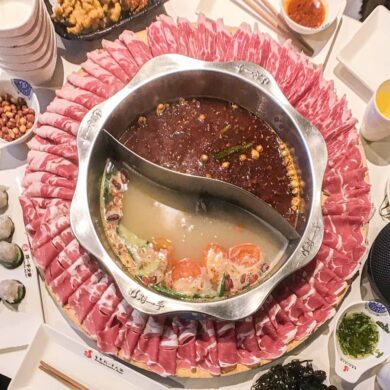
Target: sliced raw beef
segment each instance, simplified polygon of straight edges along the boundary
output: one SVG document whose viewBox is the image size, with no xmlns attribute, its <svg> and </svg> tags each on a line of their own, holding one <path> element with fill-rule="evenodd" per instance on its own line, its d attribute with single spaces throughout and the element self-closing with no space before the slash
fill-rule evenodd
<svg viewBox="0 0 390 390">
<path fill-rule="evenodd" d="M 370 185 L 365 181 L 365 177 L 368 169 L 364 167 L 349 171 L 341 172 L 337 170 L 333 171 L 333 175 L 328 175 L 324 178 L 323 185 L 323 192 L 326 194 L 334 194 L 348 192 L 351 190 L 368 187 Z"/>
<path fill-rule="evenodd" d="M 42 125 L 47 125 L 61 130 L 74 136 L 77 135 L 80 123 L 79 121 L 76 121 L 66 116 L 60 115 L 55 113 L 47 112 L 44 113 L 39 115 L 39 123 L 42 127 Z"/>
<path fill-rule="evenodd" d="M 217 336 L 217 341 L 218 359 L 221 369 L 226 369 L 234 367 L 238 362 L 237 346 L 236 341 L 235 323 L 227 321 L 215 321 L 215 329 Z"/>
<path fill-rule="evenodd" d="M 138 340 L 138 344 L 134 350 L 132 357 L 137 361 L 142 362 L 150 366 L 158 363 L 158 356 L 160 341 L 164 329 L 165 317 L 161 316 L 149 316 L 142 334 L 141 335 Z"/>
<path fill-rule="evenodd" d="M 27 156 L 28 167 L 32 171 L 43 171 L 47 172 L 70 179 L 76 179 L 78 171 L 77 165 L 63 158 L 45 152 L 35 151 L 30 151 Z"/>
<path fill-rule="evenodd" d="M 120 331 L 120 336 L 123 341 L 122 344 L 122 354 L 125 359 L 130 359 L 137 344 L 138 340 L 144 329 L 149 316 L 137 310 L 133 308 L 126 322 L 124 327 Z"/>
<path fill-rule="evenodd" d="M 50 173 L 44 172 L 32 172 L 30 173 L 26 173 L 22 181 L 22 186 L 27 187 L 32 184 L 35 183 L 48 184 L 55 187 L 62 187 L 72 189 L 74 189 L 76 183 L 74 180 L 70 180 Z"/>
<path fill-rule="evenodd" d="M 266 34 L 262 34 L 262 39 L 263 37 L 261 49 L 260 62 L 257 64 L 263 67 L 265 67 L 265 64 L 268 58 L 270 51 L 270 47 L 272 39 L 267 32 Z"/>
<path fill-rule="evenodd" d="M 71 144 L 75 142 L 75 137 L 72 135 L 64 131 L 51 126 L 43 125 L 45 126 L 40 126 L 34 129 L 34 133 L 38 135 L 40 137 L 44 139 L 46 139 L 56 144 L 62 145 L 67 144 Z"/>
<path fill-rule="evenodd" d="M 72 161 L 73 162 L 77 162 L 78 157 L 77 154 L 77 147 L 75 143 L 68 143 L 60 145 L 52 143 L 48 140 L 37 135 L 31 139 L 26 145 L 32 150 L 41 151 L 59 156 Z"/>
<path fill-rule="evenodd" d="M 140 40 L 134 32 L 128 30 L 124 30 L 119 37 L 119 38 L 126 46 L 128 50 L 139 67 L 140 67 L 152 58 L 152 55 L 148 46 L 144 42 Z"/>
<path fill-rule="evenodd" d="M 191 23 L 187 19 L 178 17 L 178 18 L 179 38 L 179 43 L 180 47 L 185 46 L 187 49 L 187 55 L 193 58 L 196 58 L 197 45 L 196 40 L 195 33 L 195 29 Z"/>
<path fill-rule="evenodd" d="M 87 253 L 83 250 L 80 246 L 77 240 L 73 239 L 57 256 L 54 260 L 50 262 L 49 266 L 45 270 L 45 279 L 46 283 L 50 283 L 53 280 L 59 276 L 65 271 L 81 257 Z"/>
<path fill-rule="evenodd" d="M 195 33 L 195 37 L 197 45 L 197 58 L 207 61 L 211 61 L 215 59 L 216 43 L 216 26 L 215 22 L 208 19 L 202 13 L 199 14 L 197 28 Z"/>
<path fill-rule="evenodd" d="M 196 361 L 199 366 L 205 370 L 213 375 L 221 375 L 221 370 L 219 365 L 218 356 L 218 352 L 216 335 L 214 321 L 210 319 L 203 320 L 199 320 L 199 327 L 196 340 Z"/>
<path fill-rule="evenodd" d="M 118 350 L 121 345 L 123 340 L 120 340 L 119 331 L 125 324 L 129 315 L 130 309 L 128 303 L 123 299 L 118 305 L 108 321 L 102 331 L 97 332 L 97 345 L 100 351 L 105 353 L 109 353 L 114 355 L 117 354 Z"/>
<path fill-rule="evenodd" d="M 71 200 L 73 198 L 74 190 L 69 188 L 54 186 L 37 182 L 28 186 L 24 191 L 24 195 L 32 197 L 38 197 L 55 198 L 67 200 Z"/>
<path fill-rule="evenodd" d="M 49 285 L 54 295 L 61 305 L 66 304 L 67 300 L 77 288 L 95 272 L 98 268 L 95 262 L 92 261 L 86 253 L 77 260 L 64 272 L 52 281 Z"/>
<path fill-rule="evenodd" d="M 161 21 L 157 21 L 150 25 L 147 29 L 148 44 L 154 57 L 160 55 L 169 53 L 170 49 L 165 37 L 163 30 L 163 25 Z"/>
<path fill-rule="evenodd" d="M 62 99 L 56 97 L 49 105 L 46 111 L 66 116 L 77 121 L 81 121 L 85 115 L 89 111 L 85 107 L 70 101 Z"/>
<path fill-rule="evenodd" d="M 86 317 L 83 323 L 84 328 L 92 338 L 96 339 L 98 332 L 104 329 L 111 316 L 114 312 L 119 303 L 123 299 L 118 289 L 113 282 L 105 291 L 96 304 Z"/>
<path fill-rule="evenodd" d="M 68 202 L 58 199 L 37 198 L 36 198 L 31 198 L 31 200 L 36 208 L 41 208 L 45 209 L 54 206 L 58 206 L 66 204 L 70 207 L 70 202 Z"/>
<path fill-rule="evenodd" d="M 232 53 L 228 50 L 233 47 L 232 39 L 233 39 L 231 34 L 228 30 L 224 24 L 222 19 L 218 19 L 216 23 L 216 28 L 215 51 L 215 61 L 220 62 L 229 61 L 232 57 Z"/>
<path fill-rule="evenodd" d="M 66 84 L 60 89 L 56 89 L 56 96 L 63 99 L 79 104 L 89 110 L 98 104 L 104 101 L 104 98 L 99 96 L 94 93 L 89 92 L 91 91 L 81 89 L 76 87 L 70 84 Z"/>
<path fill-rule="evenodd" d="M 194 320 L 181 319 L 175 316 L 172 321 L 172 326 L 178 337 L 177 364 L 178 368 L 188 369 L 192 369 L 196 367 L 196 343 L 197 328 L 198 322 Z"/>
<path fill-rule="evenodd" d="M 102 44 L 103 47 L 113 58 L 121 67 L 127 75 L 129 80 L 132 79 L 139 69 L 139 67 L 129 52 L 126 46 L 119 40 L 111 41 L 103 39 Z"/>
<path fill-rule="evenodd" d="M 237 351 L 239 362 L 246 365 L 251 366 L 259 364 L 262 360 L 261 356 L 261 352 L 259 348 L 255 332 L 254 322 L 252 316 L 250 316 L 242 320 L 237 321 L 235 326 L 236 330 L 236 335 Z"/>
<path fill-rule="evenodd" d="M 255 24 L 254 27 L 253 32 L 251 35 L 246 54 L 244 59 L 249 62 L 256 63 L 254 64 L 259 64 L 261 61 L 261 49 L 259 49 L 262 45 L 263 38 L 263 34 L 260 33 L 257 24 Z"/>
<path fill-rule="evenodd" d="M 176 356 L 178 345 L 178 341 L 176 333 L 173 330 L 171 324 L 166 324 L 161 338 L 159 347 L 158 360 L 157 364 L 151 365 L 152 370 L 163 376 L 176 375 Z"/>
<path fill-rule="evenodd" d="M 95 63 L 118 78 L 124 84 L 128 83 L 129 79 L 125 72 L 113 58 L 104 50 L 96 50 L 88 53 L 87 54 L 88 59 Z M 109 96 L 113 94 L 109 93 Z"/>
<path fill-rule="evenodd" d="M 270 360 L 275 359 L 283 355 L 286 351 L 286 346 L 279 337 L 277 331 L 273 326 L 266 312 L 263 308 L 260 308 L 253 316 L 256 336 L 260 351 L 260 357 L 264 360 Z"/>
<path fill-rule="evenodd" d="M 43 272 L 57 255 L 74 239 L 74 237 L 70 227 L 62 231 L 61 233 L 45 243 L 38 248 L 32 250 L 33 257 L 36 264 Z"/>
<path fill-rule="evenodd" d="M 161 22 L 161 28 L 164 35 L 167 46 L 170 53 L 174 53 L 186 55 L 187 53 L 187 46 L 182 46 L 184 47 L 179 46 L 179 32 L 178 27 L 174 21 L 171 17 L 163 14 L 162 14 L 157 17 L 157 20 Z M 184 49 L 184 52 L 181 51 Z"/>
<path fill-rule="evenodd" d="M 29 197 L 25 196 L 26 195 L 21 195 L 19 198 L 19 202 L 21 206 L 23 214 L 23 217 L 25 225 L 27 225 L 36 218 L 37 212 L 34 204 Z"/>
<path fill-rule="evenodd" d="M 92 76 L 87 73 L 73 72 L 67 78 L 68 83 L 83 90 L 89 91 L 91 93 L 103 99 L 106 99 L 113 95 L 116 87 L 104 83 Z M 70 115 L 66 115 L 72 118 L 77 120 L 81 120 L 83 116 L 75 117 Z M 61 114 L 61 112 L 53 111 Z"/>
<path fill-rule="evenodd" d="M 107 274 L 105 274 L 102 270 L 98 270 L 71 295 L 68 300 L 68 307 L 73 311 L 75 316 L 81 324 L 85 318 L 95 305 L 112 282 L 112 278 Z"/>
<path fill-rule="evenodd" d="M 88 60 L 81 64 L 82 69 L 88 74 L 92 76 L 110 87 L 107 92 L 103 92 L 104 94 L 109 91 L 114 93 L 119 91 L 126 83 L 123 82 L 112 73 L 103 68 L 91 60 L 87 59 Z"/>
<path fill-rule="evenodd" d="M 235 33 L 231 42 L 231 46 L 228 48 L 228 52 L 232 57 L 228 60 L 245 60 L 249 51 L 252 34 L 250 26 L 246 23 L 242 23 L 239 28 Z"/>
</svg>

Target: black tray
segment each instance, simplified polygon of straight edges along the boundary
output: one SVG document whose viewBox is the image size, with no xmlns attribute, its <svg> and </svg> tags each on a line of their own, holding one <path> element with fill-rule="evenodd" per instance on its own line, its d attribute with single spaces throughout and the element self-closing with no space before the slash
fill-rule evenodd
<svg viewBox="0 0 390 390">
<path fill-rule="evenodd" d="M 63 23 L 55 21 L 51 19 L 54 25 L 56 33 L 63 38 L 69 40 L 80 40 L 89 41 L 101 38 L 106 35 L 132 21 L 140 18 L 154 9 L 164 4 L 167 0 L 148 0 L 148 6 L 139 12 L 134 14 L 123 15 L 121 19 L 117 22 L 103 29 L 78 35 L 71 34 L 67 32 L 67 26 Z M 50 0 L 43 0 L 50 15 L 54 14 L 53 13 L 52 4 L 51 6 Z"/>
</svg>

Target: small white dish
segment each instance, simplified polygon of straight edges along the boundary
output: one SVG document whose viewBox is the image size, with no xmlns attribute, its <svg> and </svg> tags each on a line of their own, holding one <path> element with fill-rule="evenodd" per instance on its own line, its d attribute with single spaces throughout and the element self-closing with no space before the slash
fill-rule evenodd
<svg viewBox="0 0 390 390">
<path fill-rule="evenodd" d="M 303 35 L 310 35 L 315 34 L 328 28 L 337 18 L 340 13 L 341 7 L 344 5 L 345 8 L 345 2 L 338 0 L 321 0 L 324 5 L 326 9 L 326 13 L 324 22 L 318 27 L 313 28 L 304 26 L 297 23 L 289 17 L 285 9 L 285 5 L 288 0 L 280 0 L 280 12 L 283 18 L 289 27 L 296 32 Z"/>
<path fill-rule="evenodd" d="M 0 137 L 0 150 L 7 147 L 21 143 L 25 142 L 30 139 L 33 134 L 33 130 L 36 126 L 38 121 L 38 117 L 40 112 L 40 108 L 39 103 L 37 97 L 34 92 L 32 86 L 26 81 L 18 79 L 11 79 L 9 80 L 0 80 L 0 95 L 7 93 L 14 97 L 21 97 L 25 99 L 28 107 L 34 109 L 35 113 L 35 120 L 32 128 L 27 131 L 24 135 L 10 142 L 4 140 Z"/>
<path fill-rule="evenodd" d="M 43 47 L 47 49 L 47 41 L 49 40 L 51 32 L 51 22 L 48 16 L 44 20 L 44 21 L 37 39 L 31 42 L 26 42 L 28 43 L 23 42 L 19 44 L 14 44 L 10 47 L 4 47 L 0 46 L 0 57 L 13 56 L 26 56 L 33 53 Z"/>
<path fill-rule="evenodd" d="M 357 32 L 349 42 L 340 52 L 337 57 L 338 61 L 341 63 L 372 92 L 376 89 L 383 80 L 390 79 L 390 55 L 389 51 L 390 47 L 389 41 L 390 33 L 390 11 L 383 6 L 377 6 L 367 19 L 362 24 Z"/>
<path fill-rule="evenodd" d="M 362 374 L 373 367 L 382 363 L 390 356 L 390 333 L 388 333 L 378 325 L 379 339 L 377 349 L 377 355 L 371 355 L 367 357 L 359 359 L 355 359 L 345 355 L 342 352 L 338 342 L 336 333 L 342 318 L 345 314 L 350 313 L 357 312 L 366 314 L 375 322 L 379 321 L 390 328 L 390 315 L 385 306 L 379 302 L 373 301 L 360 301 L 349 306 L 344 310 L 338 314 L 334 334 L 334 341 L 336 357 L 335 364 L 335 373 L 344 380 L 350 383 L 354 383 L 358 381 Z"/>
<path fill-rule="evenodd" d="M 32 28 L 37 19 L 40 0 L 2 0 L 0 3 L 0 38 L 11 38 L 24 35 Z"/>
<path fill-rule="evenodd" d="M 105 355 L 55 330 L 47 325 L 41 325 L 28 349 L 20 366 L 9 386 L 8 390 L 35 389 L 66 389 L 68 388 L 38 368 L 41 360 L 47 363 L 90 389 L 101 390 L 109 389 L 122 390 L 133 389 L 154 390 L 165 390 L 169 388 L 149 377 Z"/>
<path fill-rule="evenodd" d="M 49 18 L 49 16 L 43 8 L 42 1 L 38 1 L 37 14 L 33 24 L 24 34 L 12 37 L 0 37 L 0 54 L 3 47 L 11 47 L 15 46 L 24 45 L 31 43 L 38 38 L 39 35 L 42 30 L 43 23 L 45 18 Z"/>
<path fill-rule="evenodd" d="M 15 63 L 3 62 L 0 57 L 0 68 L 4 69 L 8 73 L 12 72 L 17 73 L 21 71 L 26 71 L 33 70 L 44 67 L 48 62 L 53 55 L 54 46 L 55 38 L 54 34 L 50 34 L 49 38 L 49 42 L 48 42 L 44 51 L 42 51 L 42 56 L 35 60 L 31 60 L 29 56 L 23 56 L 23 61 L 13 62 Z"/>
<path fill-rule="evenodd" d="M 21 71 L 8 70 L 8 73 L 12 74 L 18 77 L 26 80 L 32 84 L 37 85 L 42 84 L 50 80 L 55 70 L 57 61 L 57 49 L 56 40 L 54 34 L 54 28 L 51 24 L 51 29 L 53 33 L 54 39 L 53 46 L 50 50 L 52 54 L 47 62 L 43 67 L 39 68 L 33 70 Z"/>
</svg>

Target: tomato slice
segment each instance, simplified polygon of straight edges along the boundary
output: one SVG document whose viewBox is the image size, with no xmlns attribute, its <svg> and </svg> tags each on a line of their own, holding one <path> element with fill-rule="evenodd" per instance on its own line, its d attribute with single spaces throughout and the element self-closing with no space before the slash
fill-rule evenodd
<svg viewBox="0 0 390 390">
<path fill-rule="evenodd" d="M 183 258 L 175 263 L 173 266 L 172 271 L 172 281 L 176 281 L 180 279 L 192 277 L 193 278 L 195 278 L 201 275 L 201 267 L 198 261 L 195 260 L 190 258 Z"/>
<path fill-rule="evenodd" d="M 174 249 L 174 247 L 172 241 L 163 237 L 153 237 L 152 240 L 153 247 L 156 251 L 165 250 L 167 253 L 168 264 L 168 268 L 170 268 L 174 265 L 175 261 L 174 254 L 173 255 Z"/>
<path fill-rule="evenodd" d="M 252 266 L 260 261 L 261 253 L 259 247 L 254 244 L 250 243 L 247 243 L 234 246 L 229 249 L 228 256 L 231 261 L 237 264 L 245 266 Z"/>
<path fill-rule="evenodd" d="M 201 260 L 201 264 L 206 267 L 208 275 L 212 283 L 218 284 L 225 270 L 224 263 L 225 259 L 227 259 L 227 251 L 223 247 L 219 245 L 214 243 L 210 243 L 203 249 Z"/>
</svg>

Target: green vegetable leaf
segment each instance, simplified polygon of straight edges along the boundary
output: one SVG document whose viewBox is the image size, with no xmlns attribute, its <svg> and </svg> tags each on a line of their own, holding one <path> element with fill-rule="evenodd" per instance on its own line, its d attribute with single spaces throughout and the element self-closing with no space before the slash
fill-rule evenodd
<svg viewBox="0 0 390 390">
<path fill-rule="evenodd" d="M 377 350 L 375 352 L 375 357 L 378 358 L 382 357 L 384 354 L 383 350 L 382 352 Z"/>
<path fill-rule="evenodd" d="M 252 142 L 248 144 L 237 145 L 229 147 L 218 152 L 213 155 L 214 159 L 218 160 L 218 161 L 223 159 L 233 154 L 240 153 L 244 152 L 245 151 L 253 146 L 253 142 Z"/>
<path fill-rule="evenodd" d="M 376 324 L 381 328 L 387 333 L 390 333 L 389 325 L 384 323 L 380 321 L 376 321 Z"/>
</svg>

